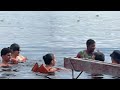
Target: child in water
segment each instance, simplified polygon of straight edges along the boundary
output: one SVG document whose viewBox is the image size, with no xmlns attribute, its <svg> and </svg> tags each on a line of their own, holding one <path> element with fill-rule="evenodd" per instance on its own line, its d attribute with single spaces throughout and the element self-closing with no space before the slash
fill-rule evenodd
<svg viewBox="0 0 120 90">
<path fill-rule="evenodd" d="M 36 63 L 32 69 L 33 73 L 34 72 L 47 73 L 54 72 L 62 69 L 60 68 L 58 68 L 54 67 L 56 63 L 56 59 L 54 54 L 50 53 L 49 53 L 45 55 L 44 54 L 43 58 L 45 65 L 42 64 L 39 68 L 38 63 Z"/>
<path fill-rule="evenodd" d="M 9 62 L 11 58 L 11 52 L 9 48 L 3 48 L 1 51 L 2 63 L 1 62 L 0 67 L 8 67 L 13 65 L 9 64 Z"/>
<path fill-rule="evenodd" d="M 120 50 L 114 50 L 110 55 L 112 63 L 115 64 L 120 64 Z"/>
<path fill-rule="evenodd" d="M 20 62 L 26 62 L 27 58 L 21 55 L 20 54 L 20 46 L 18 44 L 14 43 L 10 46 L 10 47 L 12 58 L 11 59 L 11 63 L 16 64 L 18 64 Z"/>
<path fill-rule="evenodd" d="M 97 51 L 99 52 L 94 52 L 93 57 L 94 60 L 103 61 L 101 62 L 105 61 L 105 55 L 101 52 Z M 102 74 L 98 74 L 94 73 L 95 74 L 91 74 L 93 80 L 94 79 L 99 79 L 103 78 L 103 75 Z"/>
<path fill-rule="evenodd" d="M 105 55 L 101 52 L 94 52 L 93 57 L 94 60 L 105 61 Z"/>
</svg>

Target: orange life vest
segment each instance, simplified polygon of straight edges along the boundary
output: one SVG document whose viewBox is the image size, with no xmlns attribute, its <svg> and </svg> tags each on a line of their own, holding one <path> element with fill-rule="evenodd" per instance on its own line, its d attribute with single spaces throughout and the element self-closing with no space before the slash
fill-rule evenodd
<svg viewBox="0 0 120 90">
<path fill-rule="evenodd" d="M 39 63 L 35 63 L 35 64 L 32 69 L 33 72 L 38 72 L 39 65 L 37 64 Z"/>
<path fill-rule="evenodd" d="M 38 69 L 38 72 L 43 73 L 48 73 L 49 72 L 47 68 L 42 64 Z"/>
<path fill-rule="evenodd" d="M 27 60 L 27 58 L 21 55 L 17 56 L 18 63 L 19 62 L 26 62 Z"/>
</svg>

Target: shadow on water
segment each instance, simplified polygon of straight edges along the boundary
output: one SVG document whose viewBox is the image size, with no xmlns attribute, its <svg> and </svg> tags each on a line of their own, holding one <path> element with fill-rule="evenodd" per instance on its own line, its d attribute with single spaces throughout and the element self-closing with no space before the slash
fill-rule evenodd
<svg viewBox="0 0 120 90">
<path fill-rule="evenodd" d="M 104 77 L 104 75 L 102 74 L 92 74 L 88 76 L 91 76 L 91 79 L 103 79 Z"/>
</svg>

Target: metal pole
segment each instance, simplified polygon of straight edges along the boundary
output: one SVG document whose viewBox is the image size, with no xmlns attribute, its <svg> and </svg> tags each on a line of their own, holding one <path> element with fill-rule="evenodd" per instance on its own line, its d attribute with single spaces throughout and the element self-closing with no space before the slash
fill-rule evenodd
<svg viewBox="0 0 120 90">
<path fill-rule="evenodd" d="M 72 79 L 74 79 L 74 70 L 72 68 Z"/>
<path fill-rule="evenodd" d="M 76 77 L 76 79 L 81 75 L 83 71 L 79 72 L 81 73 Z"/>
</svg>

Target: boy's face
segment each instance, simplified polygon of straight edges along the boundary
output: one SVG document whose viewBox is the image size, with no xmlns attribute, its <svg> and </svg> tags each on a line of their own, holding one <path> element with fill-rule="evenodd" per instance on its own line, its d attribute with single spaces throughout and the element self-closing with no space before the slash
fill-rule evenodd
<svg viewBox="0 0 120 90">
<path fill-rule="evenodd" d="M 14 51 L 14 55 L 19 56 L 20 51 Z"/>
<path fill-rule="evenodd" d="M 54 67 L 56 63 L 56 59 L 54 59 L 53 61 L 53 65 Z"/>
<path fill-rule="evenodd" d="M 4 61 L 9 62 L 11 58 L 11 53 L 7 53 L 7 54 L 2 56 L 3 60 L 6 60 Z"/>
<path fill-rule="evenodd" d="M 56 59 L 54 54 L 54 59 L 52 60 L 52 64 L 54 67 L 56 63 Z"/>
<path fill-rule="evenodd" d="M 88 46 L 88 50 L 91 52 L 94 52 L 95 48 L 95 44 L 95 43 Z"/>
</svg>

